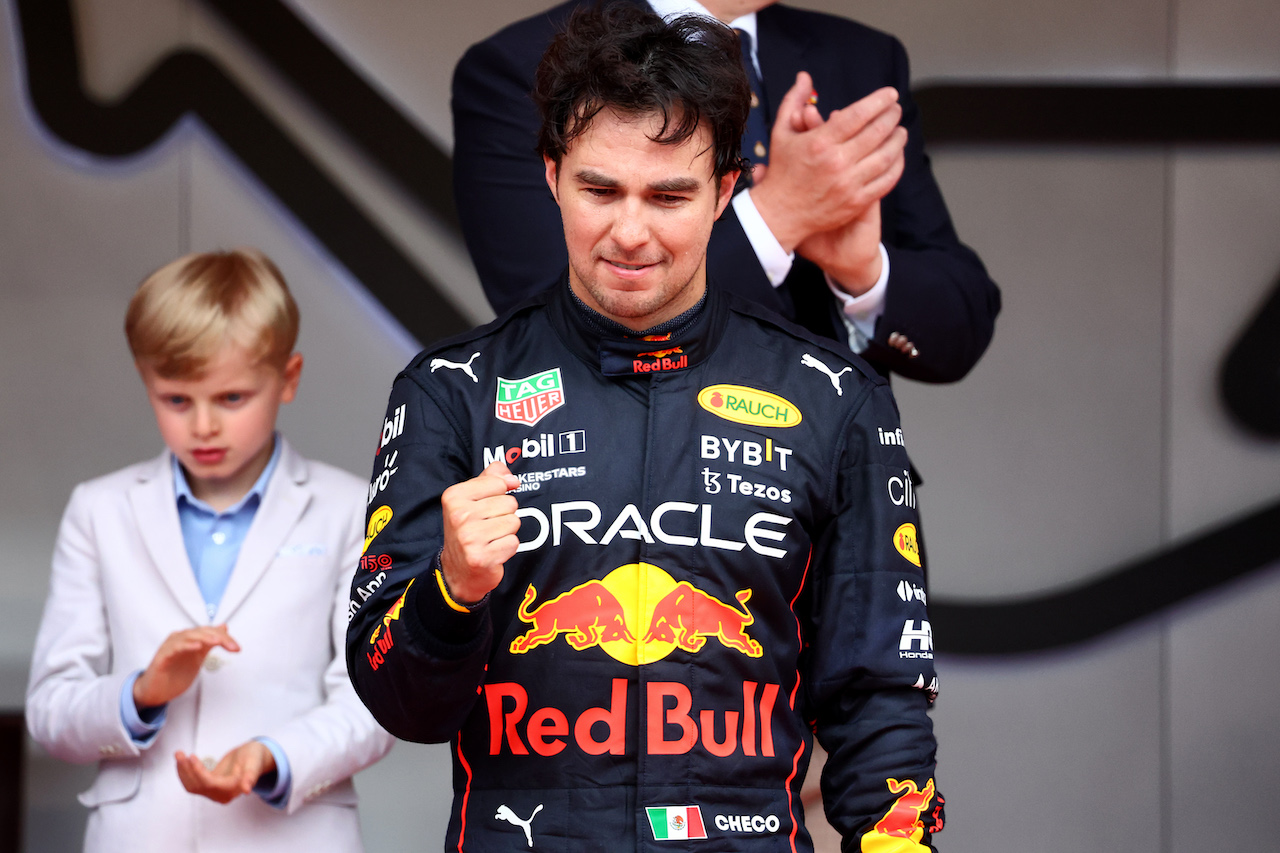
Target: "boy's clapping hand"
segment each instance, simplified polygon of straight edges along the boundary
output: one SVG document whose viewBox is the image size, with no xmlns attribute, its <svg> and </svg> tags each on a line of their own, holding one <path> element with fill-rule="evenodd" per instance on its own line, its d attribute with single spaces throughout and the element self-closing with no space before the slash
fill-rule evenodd
<svg viewBox="0 0 1280 853">
<path fill-rule="evenodd" d="M 229 634 L 225 624 L 184 630 L 170 634 L 162 644 L 147 667 L 134 683 L 133 696 L 136 707 L 140 710 L 164 705 L 187 690 L 195 679 L 208 653 L 215 647 L 220 646 L 230 652 L 239 652 L 240 646 Z"/>
<path fill-rule="evenodd" d="M 245 743 L 228 752 L 213 768 L 209 768 L 196 756 L 178 751 L 175 755 L 178 773 L 184 787 L 189 793 L 205 796 L 219 803 L 227 803 L 241 795 L 250 793 L 261 776 L 276 769 L 276 763 L 270 750 L 261 742 L 254 740 Z"/>
</svg>

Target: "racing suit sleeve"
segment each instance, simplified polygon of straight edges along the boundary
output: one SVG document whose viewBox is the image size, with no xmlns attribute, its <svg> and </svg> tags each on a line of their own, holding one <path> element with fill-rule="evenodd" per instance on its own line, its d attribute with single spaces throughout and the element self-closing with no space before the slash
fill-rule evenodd
<svg viewBox="0 0 1280 853">
<path fill-rule="evenodd" d="M 808 616 L 810 620 L 808 690 L 816 736 L 828 754 L 821 787 L 828 819 L 841 835 L 843 851 L 907 851 L 931 849 L 930 835 L 942 828 L 943 814 L 934 783 L 935 741 L 927 711 L 937 687 L 917 533 L 918 523 L 907 455 L 901 443 L 896 406 L 887 385 L 876 384 L 850 419 L 834 480 L 830 520 L 816 536 L 813 564 L 816 580 Z"/>
<path fill-rule="evenodd" d="M 358 695 L 379 723 L 398 738 L 420 742 L 446 742 L 457 732 L 476 700 L 491 646 L 492 626 L 485 603 L 466 608 L 448 599 L 436 571 L 444 537 L 440 501 L 445 488 L 474 476 L 467 445 L 448 407 L 435 400 L 410 376 L 402 373 L 393 386 L 369 488 L 364 551 L 352 585 L 346 641 L 347 668 Z"/>
</svg>

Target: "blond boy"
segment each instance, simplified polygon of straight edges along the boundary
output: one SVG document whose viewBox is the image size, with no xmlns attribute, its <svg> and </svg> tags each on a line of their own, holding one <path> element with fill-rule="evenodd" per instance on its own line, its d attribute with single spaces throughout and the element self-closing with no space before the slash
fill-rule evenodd
<svg viewBox="0 0 1280 853">
<path fill-rule="evenodd" d="M 77 486 L 64 515 L 54 556 L 51 589 L 37 638 L 27 699 L 27 722 L 33 738 L 59 759 L 100 765 L 94 785 L 79 798 L 89 809 L 86 851 L 162 850 L 353 851 L 361 849 L 351 774 L 384 756 L 392 741 L 354 697 L 341 654 L 350 577 L 363 548 L 363 483 L 348 473 L 300 457 L 274 429 L 279 406 L 295 397 L 304 360 L 294 351 L 299 313 L 277 268 L 256 250 L 188 255 L 164 266 L 142 283 L 127 309 L 126 335 L 167 450 L 161 456 Z"/>
</svg>

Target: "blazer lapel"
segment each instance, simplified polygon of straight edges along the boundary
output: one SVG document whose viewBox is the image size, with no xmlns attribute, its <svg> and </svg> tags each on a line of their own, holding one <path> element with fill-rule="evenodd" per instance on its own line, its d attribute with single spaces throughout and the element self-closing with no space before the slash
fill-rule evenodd
<svg viewBox="0 0 1280 853">
<path fill-rule="evenodd" d="M 816 78 L 818 74 L 813 68 L 805 67 L 805 55 L 811 39 L 810 35 L 789 25 L 786 15 L 787 10 L 772 5 L 757 11 L 757 52 L 766 95 L 768 125 L 772 127 L 780 101 L 794 84 L 796 76 L 801 70 L 807 71 Z"/>
<path fill-rule="evenodd" d="M 136 526 L 156 568 L 182 610 L 188 614 L 195 625 L 209 624 L 208 614 L 186 551 L 179 521 L 169 452 L 165 452 L 141 471 L 138 482 L 131 487 L 129 494 L 130 503 L 136 519 Z"/>
<path fill-rule="evenodd" d="M 243 602 L 271 565 L 281 547 L 302 516 L 311 498 L 311 491 L 306 485 L 308 477 L 307 464 L 281 436 L 281 455 L 276 469 L 267 485 L 265 494 L 243 543 L 215 617 L 217 624 L 225 623 Z"/>
</svg>

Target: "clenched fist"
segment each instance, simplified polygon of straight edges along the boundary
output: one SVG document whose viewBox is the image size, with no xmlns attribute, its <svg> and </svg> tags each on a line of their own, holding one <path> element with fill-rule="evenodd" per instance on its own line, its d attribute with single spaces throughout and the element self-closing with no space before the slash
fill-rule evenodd
<svg viewBox="0 0 1280 853">
<path fill-rule="evenodd" d="M 477 602 L 498 585 L 503 577 L 504 565 L 517 551 L 520 520 L 515 514 L 519 503 L 508 492 L 519 487 L 519 479 L 512 474 L 500 458 L 491 464 L 475 478 L 453 485 L 444 491 L 441 498 L 444 530 L 444 542 L 441 560 L 445 581 L 453 598 L 461 604 Z"/>
</svg>

